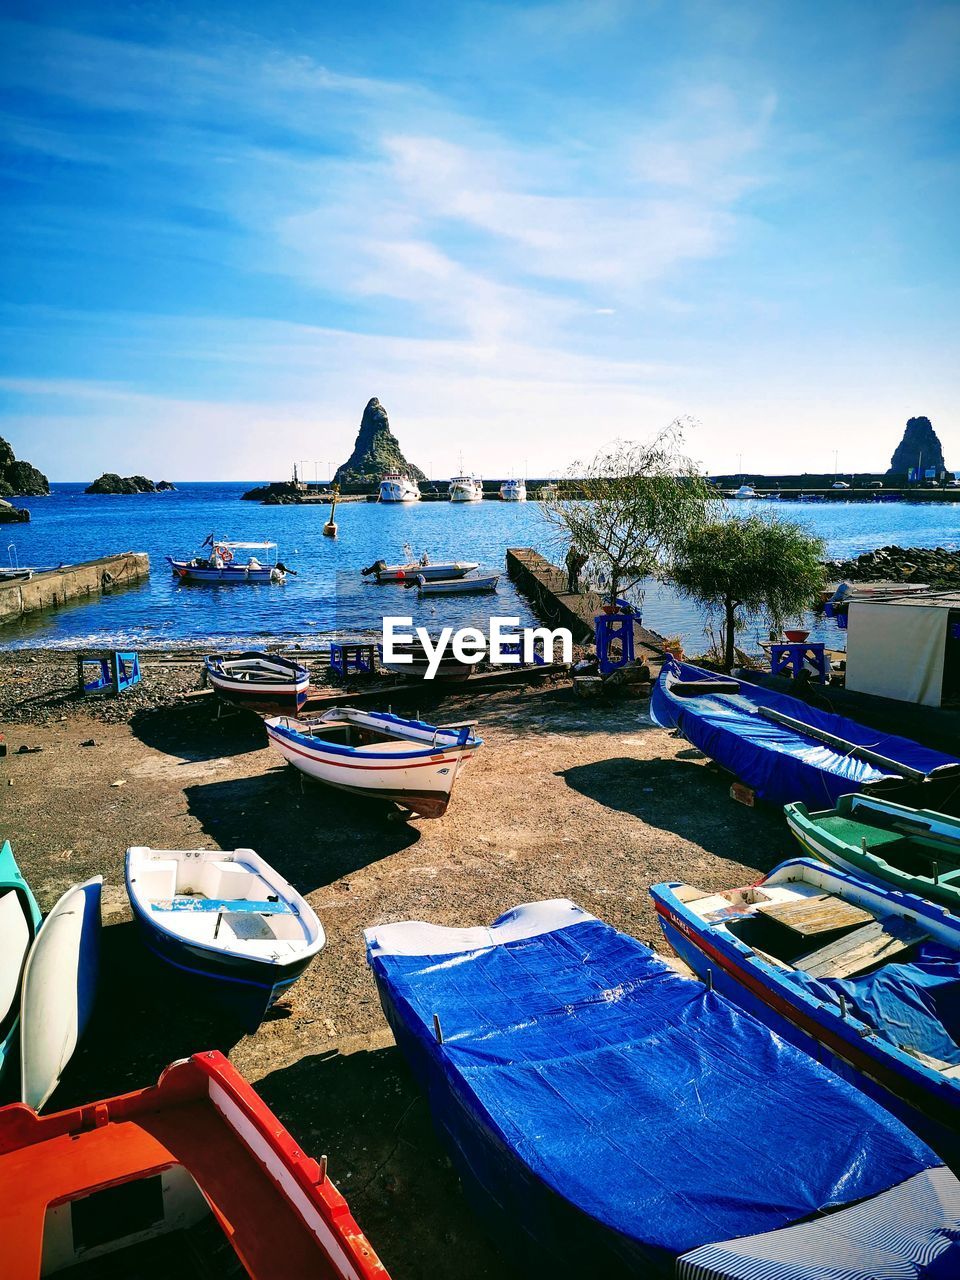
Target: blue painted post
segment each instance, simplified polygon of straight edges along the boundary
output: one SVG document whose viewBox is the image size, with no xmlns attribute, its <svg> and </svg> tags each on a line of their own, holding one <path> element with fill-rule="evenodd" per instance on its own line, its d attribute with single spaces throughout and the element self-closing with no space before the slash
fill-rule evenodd
<svg viewBox="0 0 960 1280">
<path fill-rule="evenodd" d="M 595 617 L 595 645 L 598 663 L 598 669 L 601 675 L 607 675 L 633 663 L 635 657 L 634 626 L 641 621 L 640 615 L 635 613 L 628 601 L 617 599 L 616 604 L 620 612 L 609 614 L 602 614 Z M 619 642 L 620 651 L 618 656 L 611 655 L 611 647 L 615 642 Z"/>
</svg>

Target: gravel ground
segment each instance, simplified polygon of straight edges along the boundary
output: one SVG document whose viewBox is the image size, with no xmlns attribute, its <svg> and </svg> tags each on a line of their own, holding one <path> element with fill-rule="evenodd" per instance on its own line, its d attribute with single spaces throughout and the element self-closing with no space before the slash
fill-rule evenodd
<svg viewBox="0 0 960 1280">
<path fill-rule="evenodd" d="M 71 654 L 0 654 L 0 725 L 9 753 L 0 763 L 0 836 L 7 836 L 45 911 L 70 884 L 97 872 L 104 874 L 103 973 L 95 1018 L 51 1105 L 54 1109 L 148 1083 L 174 1058 L 211 1047 L 223 1048 L 312 1155 L 328 1154 L 332 1174 L 395 1280 L 508 1277 L 514 1273 L 475 1221 L 430 1126 L 427 1109 L 393 1046 L 363 954 L 363 927 L 411 917 L 457 926 L 488 922 L 516 903 L 564 895 L 663 951 L 646 889 L 662 879 L 685 879 L 711 889 L 749 882 L 793 850 L 779 814 L 740 807 L 728 798 L 728 784 L 688 744 L 651 725 L 643 701 L 604 706 L 575 700 L 568 683 L 538 690 L 504 690 L 444 701 L 443 720 L 476 716 L 486 745 L 459 781 L 448 815 L 438 821 L 396 822 L 369 805 L 302 780 L 268 748 L 260 719 L 246 712 L 215 719 L 212 699 L 183 696 L 199 686 L 199 663 L 171 666 L 148 654 L 143 685 L 120 700 L 80 703 L 71 691 L 76 669 Z M 123 852 L 131 843 L 170 848 L 253 846 L 305 892 L 324 924 L 328 945 L 255 1036 L 242 1036 L 147 957 L 134 931 L 123 886 Z"/>
</svg>

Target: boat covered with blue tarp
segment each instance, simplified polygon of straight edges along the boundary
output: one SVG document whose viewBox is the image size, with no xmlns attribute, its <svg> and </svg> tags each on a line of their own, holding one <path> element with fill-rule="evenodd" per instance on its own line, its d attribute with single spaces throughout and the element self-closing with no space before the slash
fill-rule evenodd
<svg viewBox="0 0 960 1280">
<path fill-rule="evenodd" d="M 841 795 L 864 790 L 901 789 L 955 773 L 960 781 L 960 759 L 926 747 L 906 738 L 881 732 L 769 688 L 724 676 L 668 657 L 651 694 L 651 716 L 660 727 L 678 729 L 689 742 L 750 786 L 759 798 L 779 806 L 796 800 L 818 808 L 831 807 Z"/>
<path fill-rule="evenodd" d="M 792 1277 L 944 1277 L 960 1268 L 960 1184 L 926 1145 L 890 1114 L 715 991 L 679 975 L 647 948 L 564 899 L 517 907 L 488 928 L 452 929 L 416 922 L 379 926 L 366 932 L 367 950 L 387 1020 L 431 1104 L 435 1121 L 475 1203 L 499 1240 L 536 1274 L 697 1277 Z"/>
</svg>

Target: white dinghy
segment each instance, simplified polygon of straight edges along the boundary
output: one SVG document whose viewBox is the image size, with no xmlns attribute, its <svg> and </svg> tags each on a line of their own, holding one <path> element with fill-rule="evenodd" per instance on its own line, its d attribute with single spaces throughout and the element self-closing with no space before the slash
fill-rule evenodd
<svg viewBox="0 0 960 1280">
<path fill-rule="evenodd" d="M 434 596 L 464 594 L 484 594 L 496 592 L 499 580 L 499 574 L 431 581 L 418 575 L 416 582 L 419 589 L 417 593 L 421 596 Z"/>
<path fill-rule="evenodd" d="M 274 1000 L 296 981 L 325 943 L 324 930 L 309 903 L 254 850 L 161 850 L 133 846 L 126 853 L 126 887 L 133 912 L 149 949 L 172 966 L 215 985 L 215 994 L 255 1029 Z"/>
<path fill-rule="evenodd" d="M 97 876 L 66 891 L 43 921 L 26 961 L 23 978 L 21 1028 L 21 1101 L 38 1111 L 51 1096 L 84 1031 L 94 1003 L 99 964 L 102 876 Z"/>
<path fill-rule="evenodd" d="M 310 723 L 282 717 L 265 720 L 269 743 L 291 764 L 313 778 L 340 789 L 397 804 L 423 817 L 440 817 L 446 811 L 455 780 L 483 743 L 471 730 L 471 726 L 439 727 L 381 712 L 369 712 L 337 706 Z"/>
</svg>

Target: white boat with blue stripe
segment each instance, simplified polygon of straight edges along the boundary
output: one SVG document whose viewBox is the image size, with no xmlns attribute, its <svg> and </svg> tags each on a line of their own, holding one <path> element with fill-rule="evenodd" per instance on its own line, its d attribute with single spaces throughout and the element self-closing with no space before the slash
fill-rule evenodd
<svg viewBox="0 0 960 1280">
<path fill-rule="evenodd" d="M 473 733 L 471 724 L 440 727 L 382 712 L 367 712 L 355 708 L 335 707 L 310 723 L 281 716 L 264 721 L 271 746 L 288 762 L 307 775 L 336 788 L 396 804 L 425 818 L 441 817 L 448 806 L 454 782 L 482 745 L 482 740 Z"/>
<path fill-rule="evenodd" d="M 326 942 L 319 919 L 302 895 L 254 850 L 162 850 L 134 846 L 126 852 L 126 888 L 133 912 L 148 948 L 169 965 L 210 984 L 209 988 L 254 1030 L 272 1003 L 296 981 Z"/>
<path fill-rule="evenodd" d="M 209 547 L 209 554 L 201 554 L 189 560 L 178 560 L 170 556 L 166 557 L 174 576 L 185 582 L 250 583 L 264 584 L 284 581 L 290 571 L 276 558 L 277 544 L 273 542 L 243 542 L 218 539 L 211 534 L 202 545 L 201 552 Z M 254 552 L 264 552 L 264 559 L 259 558 Z M 251 552 L 244 560 L 242 552 Z"/>
</svg>

